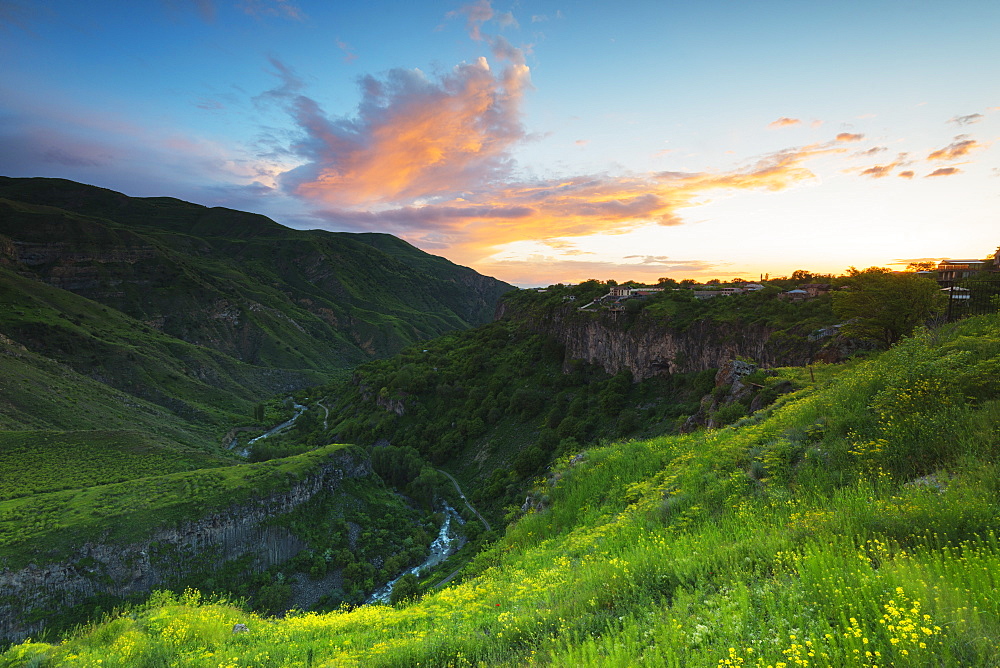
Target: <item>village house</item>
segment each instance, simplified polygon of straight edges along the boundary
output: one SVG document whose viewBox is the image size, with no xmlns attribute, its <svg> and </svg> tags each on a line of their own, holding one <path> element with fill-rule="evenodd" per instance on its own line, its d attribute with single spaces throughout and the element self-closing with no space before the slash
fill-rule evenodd
<svg viewBox="0 0 1000 668">
<path fill-rule="evenodd" d="M 935 278 L 942 287 L 951 287 L 956 283 L 975 276 L 983 272 L 1000 272 L 1000 247 L 992 255 L 984 259 L 948 259 L 940 261 L 935 272 Z"/>
<path fill-rule="evenodd" d="M 792 301 L 799 301 L 811 298 L 809 292 L 803 289 L 794 289 L 781 293 L 778 297 L 785 300 Z"/>
<path fill-rule="evenodd" d="M 829 284 L 812 283 L 810 284 L 804 284 L 799 286 L 799 289 L 804 290 L 807 292 L 810 298 L 819 296 L 827 293 L 832 290 L 832 286 Z"/>
<path fill-rule="evenodd" d="M 937 270 L 937 281 L 943 285 L 948 285 L 972 277 L 993 266 L 994 257 L 987 260 L 957 259 L 942 260 L 938 265 Z"/>
</svg>

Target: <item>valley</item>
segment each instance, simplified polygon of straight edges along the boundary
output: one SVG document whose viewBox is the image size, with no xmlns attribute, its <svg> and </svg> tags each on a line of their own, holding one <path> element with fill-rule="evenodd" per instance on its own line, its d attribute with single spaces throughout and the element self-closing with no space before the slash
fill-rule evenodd
<svg viewBox="0 0 1000 668">
<path fill-rule="evenodd" d="M 659 289 L 622 302 L 609 298 L 632 288 L 597 281 L 518 290 L 383 235 L 293 231 L 258 216 L 159 198 L 138 198 L 51 179 L 2 179 L 0 191 L 0 665 L 35 666 L 790 665 L 989 665 L 1000 630 L 997 459 L 1000 448 L 1000 315 L 985 315 L 910 329 L 893 347 L 847 335 L 832 294 L 794 300 L 781 298 L 796 282 L 781 278 L 759 291 L 698 299 L 690 289 Z"/>
</svg>

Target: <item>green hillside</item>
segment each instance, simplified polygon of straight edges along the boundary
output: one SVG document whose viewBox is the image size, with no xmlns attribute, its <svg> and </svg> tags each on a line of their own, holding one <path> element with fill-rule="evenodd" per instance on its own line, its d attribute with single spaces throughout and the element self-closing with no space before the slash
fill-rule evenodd
<svg viewBox="0 0 1000 668">
<path fill-rule="evenodd" d="M 55 560 L 70 554 L 86 541 L 101 540 L 125 542 L 142 538 L 158 528 L 174 526 L 180 522 L 197 519 L 215 510 L 224 509 L 252 498 L 261 498 L 286 488 L 308 475 L 331 455 L 346 446 L 332 445 L 299 456 L 265 463 L 191 470 L 142 476 L 138 461 L 132 471 L 122 465 L 119 472 L 132 474 L 124 482 L 104 483 L 87 478 L 88 483 L 73 489 L 28 495 L 7 495 L 16 497 L 0 501 L 0 555 L 7 567 L 16 568 L 34 560 Z M 100 440 L 88 440 L 86 447 L 95 449 Z M 39 474 L 33 482 L 37 486 L 42 487 Z M 65 442 L 74 436 L 62 435 Z M 86 472 L 78 472 L 76 476 L 85 477 Z M 55 449 L 63 445 L 50 443 Z"/>
<path fill-rule="evenodd" d="M 523 501 L 524 486 L 556 456 L 578 450 L 583 443 L 676 432 L 681 417 L 697 412 L 701 398 L 714 389 L 715 368 L 698 373 L 655 377 L 634 383 L 627 370 L 612 376 L 596 366 L 577 361 L 564 368 L 565 348 L 547 336 L 532 333 L 518 323 L 508 320 L 450 334 L 407 348 L 390 359 L 369 362 L 355 369 L 351 378 L 310 389 L 310 396 L 322 396 L 330 414 L 314 410 L 285 433 L 252 452 L 251 459 L 291 454 L 330 440 L 368 445 L 391 443 L 396 448 L 408 448 L 432 464 L 446 468 L 468 486 L 470 499 L 500 521 L 508 504 Z M 762 375 L 761 384 L 774 380 Z"/>
<path fill-rule="evenodd" d="M 28 642 L 2 655 L 10 665 L 64 666 L 414 666 L 418 665 L 705 666 L 995 666 L 1000 634 L 1000 568 L 998 458 L 1000 451 L 1000 316 L 975 318 L 931 332 L 921 332 L 879 356 L 827 370 L 815 384 L 785 397 L 770 409 L 722 429 L 597 446 L 564 458 L 539 482 L 526 513 L 509 526 L 505 535 L 445 588 L 425 590 L 421 600 L 408 604 L 263 618 L 224 601 L 204 600 L 193 590 L 182 596 L 154 595 L 147 604 L 78 631 L 59 643 Z M 246 624 L 247 632 L 233 633 L 236 623 Z"/>
<path fill-rule="evenodd" d="M 422 251 L 388 235 L 292 230 L 259 215 L 219 208 L 209 208 L 169 198 L 133 198 L 108 190 L 57 179 L 0 179 L 0 261 L 22 274 L 71 291 L 115 309 L 179 339 L 213 348 L 246 363 L 271 367 L 328 371 L 346 368 L 368 359 L 390 355 L 409 343 L 492 320 L 497 298 L 511 286 Z"/>
<path fill-rule="evenodd" d="M 233 464 L 232 460 L 191 448 L 171 447 L 144 431 L 122 430 L 118 431 L 93 430 L 89 431 L 0 431 L 0 500 L 62 490 L 89 487 L 151 476 Z"/>
<path fill-rule="evenodd" d="M 0 303 L 3 307 L 0 346 L 6 354 L 0 356 L 0 369 L 6 381 L 0 384 L 0 426 L 6 429 L 143 429 L 183 443 L 216 446 L 231 425 L 249 422 L 254 400 L 281 390 L 314 382 L 325 377 L 317 371 L 269 368 L 242 363 L 212 348 L 192 344 L 163 333 L 116 310 L 70 292 L 14 273 L 8 268 L 0 267 Z"/>
</svg>

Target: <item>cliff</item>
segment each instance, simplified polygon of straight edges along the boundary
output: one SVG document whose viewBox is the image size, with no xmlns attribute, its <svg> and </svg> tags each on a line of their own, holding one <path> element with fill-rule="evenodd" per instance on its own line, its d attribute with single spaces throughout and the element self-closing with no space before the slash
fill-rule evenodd
<svg viewBox="0 0 1000 668">
<path fill-rule="evenodd" d="M 573 360 L 583 360 L 600 366 L 611 375 L 627 368 L 637 381 L 658 375 L 701 371 L 722 366 L 726 361 L 738 358 L 751 358 L 762 368 L 787 365 L 801 365 L 820 360 L 827 362 L 837 361 L 858 348 L 839 340 L 834 327 L 820 332 L 784 330 L 757 323 L 721 322 L 709 319 L 697 320 L 682 329 L 672 326 L 669 320 L 640 313 L 582 312 L 572 305 L 546 309 L 542 314 L 537 309 L 523 310 L 501 301 L 496 314 L 497 319 L 510 319 L 520 322 L 530 330 L 551 336 L 565 346 L 566 364 Z"/>
<path fill-rule="evenodd" d="M 339 450 L 312 473 L 283 492 L 235 505 L 197 520 L 172 527 L 159 527 L 143 540 L 125 545 L 106 542 L 89 542 L 81 545 L 71 557 L 63 561 L 0 571 L 0 640 L 20 640 L 39 633 L 45 626 L 48 612 L 67 609 L 97 597 L 125 598 L 131 595 L 145 593 L 195 573 L 212 571 L 228 561 L 246 559 L 249 572 L 259 572 L 294 557 L 307 545 L 285 528 L 269 525 L 271 520 L 290 512 L 318 495 L 336 491 L 344 479 L 362 477 L 371 474 L 370 461 Z"/>
</svg>

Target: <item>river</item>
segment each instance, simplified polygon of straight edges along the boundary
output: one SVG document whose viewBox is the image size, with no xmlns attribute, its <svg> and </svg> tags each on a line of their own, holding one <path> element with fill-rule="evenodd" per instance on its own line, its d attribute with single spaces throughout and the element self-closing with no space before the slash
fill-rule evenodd
<svg viewBox="0 0 1000 668">
<path fill-rule="evenodd" d="M 417 576 L 424 571 L 440 564 L 461 545 L 462 538 L 456 534 L 451 525 L 453 520 L 460 524 L 464 524 L 464 520 L 459 515 L 455 509 L 445 502 L 445 519 L 440 529 L 437 537 L 430 546 L 430 554 L 424 562 L 417 566 L 406 571 L 374 592 L 366 602 L 367 604 L 382 603 L 388 603 L 393 587 L 404 575 L 411 573 Z"/>
</svg>

